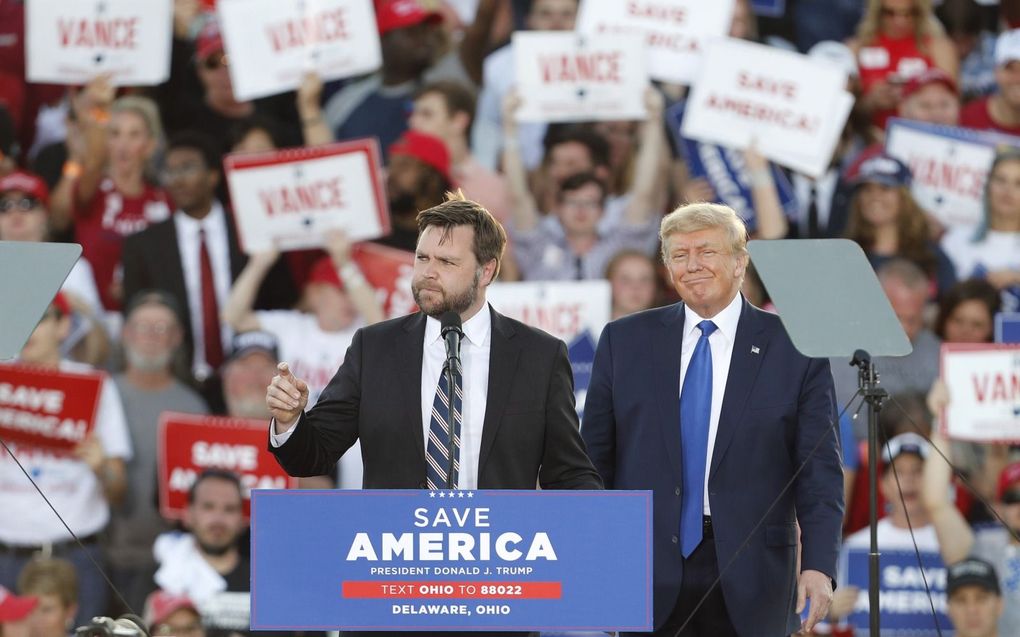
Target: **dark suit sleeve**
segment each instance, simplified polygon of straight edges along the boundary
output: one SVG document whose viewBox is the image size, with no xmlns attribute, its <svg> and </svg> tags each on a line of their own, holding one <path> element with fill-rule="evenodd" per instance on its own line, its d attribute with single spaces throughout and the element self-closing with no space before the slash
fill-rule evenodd
<svg viewBox="0 0 1020 637">
<path fill-rule="evenodd" d="M 539 483 L 543 489 L 602 489 L 602 483 L 585 450 L 580 434 L 574 398 L 573 378 L 565 344 L 561 340 L 554 352 L 546 403 L 546 428 L 542 462 L 539 474 Z"/>
<path fill-rule="evenodd" d="M 144 237 L 140 233 L 127 237 L 124 241 L 121 260 L 123 271 L 123 297 L 125 305 L 137 292 L 153 287 L 148 275 L 144 257 Z"/>
<path fill-rule="evenodd" d="M 616 424 L 612 398 L 613 372 L 610 326 L 607 326 L 603 331 L 596 350 L 590 382 L 585 404 L 583 422 L 581 433 L 586 444 L 589 456 L 607 488 L 614 489 Z"/>
<path fill-rule="evenodd" d="M 843 496 L 843 477 L 839 454 L 838 427 L 833 426 L 837 416 L 835 407 L 833 383 L 828 360 L 822 359 L 811 359 L 801 387 L 795 453 L 797 464 L 806 463 L 796 482 L 796 509 L 801 530 L 803 547 L 801 570 L 814 570 L 827 574 L 834 580 L 839 551 L 844 507 Z"/>
<path fill-rule="evenodd" d="M 359 435 L 360 377 L 363 343 L 362 330 L 357 330 L 342 365 L 321 394 L 315 406 L 301 417 L 289 439 L 279 447 L 269 446 L 269 450 L 275 454 L 280 465 L 292 476 L 305 477 L 321 475 L 330 473 L 339 459 L 357 440 Z"/>
</svg>

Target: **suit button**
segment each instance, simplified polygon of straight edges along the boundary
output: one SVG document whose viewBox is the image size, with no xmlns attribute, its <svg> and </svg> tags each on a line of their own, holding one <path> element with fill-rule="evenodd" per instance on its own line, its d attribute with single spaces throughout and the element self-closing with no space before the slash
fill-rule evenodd
<svg viewBox="0 0 1020 637">
<path fill-rule="evenodd" d="M 672 536 L 671 540 L 673 544 L 677 544 L 678 542 L 678 538 L 675 534 L 674 536 Z"/>
<path fill-rule="evenodd" d="M 680 497 L 682 492 L 680 487 L 676 487 L 675 490 L 675 495 L 679 497 L 679 495 Z"/>
<path fill-rule="evenodd" d="M 419 483 L 419 488 L 422 489 L 427 489 L 428 487 L 427 482 L 428 481 L 424 480 Z"/>
</svg>

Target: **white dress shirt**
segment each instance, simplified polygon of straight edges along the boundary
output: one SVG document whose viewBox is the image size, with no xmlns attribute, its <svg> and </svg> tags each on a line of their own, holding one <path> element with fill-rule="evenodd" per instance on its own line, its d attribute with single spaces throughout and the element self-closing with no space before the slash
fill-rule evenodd
<svg viewBox="0 0 1020 637">
<path fill-rule="evenodd" d="M 704 515 L 711 515 L 708 488 L 708 482 L 715 442 L 735 338 L 742 307 L 743 297 L 739 292 L 726 308 L 710 319 L 718 328 L 709 336 L 712 358 L 712 395 L 705 470 L 704 491 Z M 697 343 L 702 333 L 697 326 L 704 319 L 685 304 L 685 317 L 681 356 L 680 391 L 681 394 L 686 373 Z"/>
<path fill-rule="evenodd" d="M 203 230 L 213 272 L 214 284 L 218 308 L 222 310 L 226 304 L 232 283 L 229 249 L 229 239 L 224 208 L 215 200 L 208 215 L 200 220 L 191 217 L 179 210 L 174 213 L 174 221 L 187 295 L 194 346 L 193 365 L 192 371 L 198 379 L 205 379 L 212 371 L 205 359 L 205 349 L 202 310 L 201 273 L 199 245 L 199 231 Z M 225 322 L 220 322 L 221 338 L 225 353 L 229 352 L 232 333 Z"/>
<path fill-rule="evenodd" d="M 459 489 L 477 489 L 479 461 L 483 426 L 487 401 L 491 339 L 491 313 L 487 304 L 462 325 L 465 336 L 461 344 L 461 358 L 463 374 L 462 392 L 463 396 L 458 485 Z M 440 321 L 427 316 L 424 338 L 421 381 L 422 441 L 426 444 L 431 424 L 431 414 L 439 381 L 446 359 L 445 343 L 442 338 Z M 270 425 L 270 439 L 272 447 L 279 447 L 286 443 L 298 424 L 283 433 L 276 433 L 274 420 Z"/>
</svg>

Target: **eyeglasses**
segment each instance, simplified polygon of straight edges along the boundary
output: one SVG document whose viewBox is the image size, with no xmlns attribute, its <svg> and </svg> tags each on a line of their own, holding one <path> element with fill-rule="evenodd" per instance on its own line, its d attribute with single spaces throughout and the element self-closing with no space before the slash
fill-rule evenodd
<svg viewBox="0 0 1020 637">
<path fill-rule="evenodd" d="M 25 197 L 18 199 L 4 199 L 0 200 L 0 214 L 5 213 L 13 209 L 17 209 L 23 212 L 31 211 L 40 206 L 40 200 L 34 197 Z"/>
<path fill-rule="evenodd" d="M 216 70 L 222 67 L 227 67 L 229 63 L 227 55 L 223 51 L 219 51 L 212 54 L 203 61 L 203 65 L 207 70 L 212 71 Z"/>
<path fill-rule="evenodd" d="M 916 6 L 909 9 L 896 9 L 888 7 L 881 7 L 881 13 L 882 17 L 890 18 L 894 17 L 913 18 L 917 17 L 919 13 L 919 9 Z"/>
</svg>

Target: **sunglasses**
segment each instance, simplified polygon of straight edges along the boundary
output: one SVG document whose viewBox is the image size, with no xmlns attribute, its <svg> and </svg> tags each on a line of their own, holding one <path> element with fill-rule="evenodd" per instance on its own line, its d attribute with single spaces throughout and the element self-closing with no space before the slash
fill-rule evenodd
<svg viewBox="0 0 1020 637">
<path fill-rule="evenodd" d="M 0 214 L 16 209 L 25 212 L 31 211 L 40 206 L 40 200 L 34 197 L 25 197 L 18 199 L 6 199 L 0 200 Z"/>
<path fill-rule="evenodd" d="M 919 11 L 917 7 L 915 7 L 908 9 L 895 9 L 887 7 L 882 7 L 880 11 L 882 16 L 888 18 L 896 17 L 911 18 L 917 17 Z"/>
<path fill-rule="evenodd" d="M 1001 499 L 1001 503 L 1009 505 L 1014 504 L 1020 504 L 1020 490 L 1011 490 L 1004 493 Z"/>
<path fill-rule="evenodd" d="M 228 66 L 228 59 L 225 52 L 219 51 L 212 54 L 203 61 L 203 65 L 206 69 L 211 71 Z"/>
</svg>

